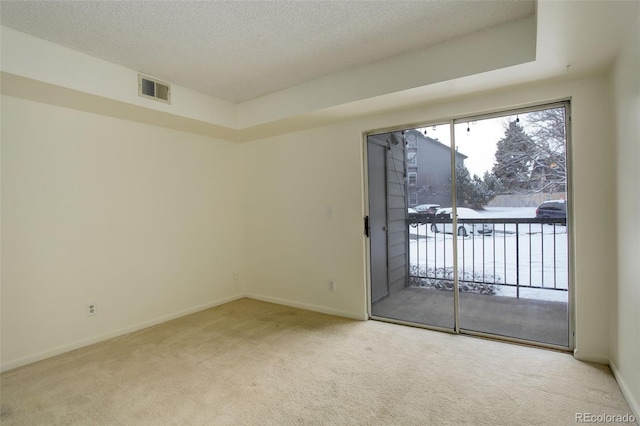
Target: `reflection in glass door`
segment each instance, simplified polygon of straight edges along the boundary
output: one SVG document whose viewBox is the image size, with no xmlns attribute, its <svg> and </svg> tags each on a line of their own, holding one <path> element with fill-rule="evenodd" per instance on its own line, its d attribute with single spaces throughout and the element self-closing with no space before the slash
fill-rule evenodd
<svg viewBox="0 0 640 426">
<path fill-rule="evenodd" d="M 369 152 L 377 152 L 381 143 L 386 146 L 387 168 L 373 166 L 369 155 L 369 169 L 370 215 L 374 214 L 375 208 L 371 204 L 376 197 L 371 194 L 381 169 L 385 171 L 389 194 L 388 211 L 390 283 L 388 295 L 381 299 L 372 299 L 371 312 L 372 316 L 454 330 L 455 326 L 455 294 L 452 290 L 453 252 L 454 238 L 450 235 L 432 231 L 426 217 L 434 217 L 438 208 L 451 206 L 452 195 L 451 168 L 452 150 L 450 140 L 451 126 L 447 124 L 426 128 L 410 129 L 395 134 L 401 138 L 403 151 L 396 145 L 390 133 L 368 136 Z M 401 272 L 397 270 L 394 256 L 402 251 L 407 253 Z M 419 216 L 425 219 L 424 223 L 408 223 Z M 397 225 L 403 227 L 404 235 L 397 232 Z M 458 161 L 463 162 L 464 156 L 456 153 Z M 376 276 L 372 262 L 372 283 Z M 403 279 L 399 286 L 396 279 L 402 275 Z M 449 287 L 449 291 L 440 291 L 444 287 Z M 371 252 L 380 251 L 372 246 Z M 376 221 L 376 217 L 371 217 L 370 222 Z"/>
</svg>

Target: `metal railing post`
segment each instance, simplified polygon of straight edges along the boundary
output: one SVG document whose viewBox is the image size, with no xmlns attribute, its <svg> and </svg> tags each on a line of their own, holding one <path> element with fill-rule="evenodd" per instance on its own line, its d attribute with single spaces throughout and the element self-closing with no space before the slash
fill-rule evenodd
<svg viewBox="0 0 640 426">
<path fill-rule="evenodd" d="M 483 234 L 481 239 L 463 240 L 460 259 L 455 256 L 451 259 L 451 253 L 445 248 L 448 241 L 454 243 L 457 237 L 453 227 L 450 240 L 448 233 L 436 233 L 429 239 L 426 232 L 419 232 L 420 226 L 428 227 L 430 223 L 445 225 L 453 223 L 450 218 L 418 216 L 408 218 L 409 225 L 415 227 L 415 244 L 410 244 L 409 258 L 413 259 L 409 275 L 417 286 L 426 286 L 435 282 L 449 283 L 456 280 L 474 287 L 491 284 L 506 288 L 515 288 L 516 298 L 520 298 L 520 287 L 531 289 L 569 291 L 559 284 L 558 247 L 556 240 L 559 234 L 555 228 L 552 235 L 554 239 L 551 249 L 545 249 L 544 224 L 550 223 L 555 226 L 563 222 L 559 219 L 509 218 L 498 220 L 502 226 L 498 226 L 495 219 L 464 219 L 458 223 L 480 224 L 491 223 L 493 227 L 491 238 Z M 493 241 L 493 265 L 486 265 L 488 253 L 483 245 L 488 241 Z M 535 252 L 534 260 L 533 224 L 540 227 L 539 238 L 539 252 Z M 520 247 L 520 224 L 525 224 L 528 241 L 527 246 Z M 550 273 L 553 277 L 553 286 L 545 285 L 545 273 L 549 263 L 553 269 Z M 481 256 L 482 264 L 475 268 L 476 255 Z M 503 249 L 500 255 L 502 262 L 500 266 L 497 258 L 499 245 Z M 483 244 L 482 250 L 475 250 L 475 241 Z M 465 241 L 471 241 L 471 251 L 466 251 Z M 553 250 L 551 262 L 547 257 L 549 250 Z M 469 268 L 473 275 L 467 278 L 466 274 Z M 515 226 L 507 231 L 506 224 Z M 521 253 L 520 249 L 528 249 L 528 253 Z M 534 283 L 533 263 L 536 263 Z M 454 263 L 453 267 L 447 268 L 450 261 Z M 512 237 L 507 245 L 507 234 Z M 510 250 L 515 243 L 515 254 Z M 515 275 L 509 274 L 515 266 Z M 495 275 L 499 272 L 503 273 L 500 278 Z M 433 247 L 429 247 L 430 240 L 433 240 Z M 500 243 L 499 232 L 503 234 Z M 493 269 L 493 276 L 487 276 Z M 467 265 L 471 260 L 472 266 Z"/>
<path fill-rule="evenodd" d="M 516 223 L 516 298 L 520 299 L 519 298 L 519 286 L 520 282 L 519 269 L 520 265 L 519 258 L 519 225 L 520 224 Z"/>
</svg>

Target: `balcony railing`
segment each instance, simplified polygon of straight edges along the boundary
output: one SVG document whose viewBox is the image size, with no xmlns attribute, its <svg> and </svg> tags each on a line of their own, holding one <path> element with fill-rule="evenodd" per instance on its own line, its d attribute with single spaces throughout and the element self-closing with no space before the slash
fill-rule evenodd
<svg viewBox="0 0 640 426">
<path fill-rule="evenodd" d="M 426 287 L 448 290 L 453 289 L 454 262 L 453 255 L 454 239 L 457 245 L 458 286 L 460 290 L 484 294 L 498 294 L 507 296 L 565 300 L 568 289 L 568 244 L 566 219 L 506 218 L 458 219 L 455 230 L 450 215 L 410 214 L 407 220 L 409 232 L 409 286 Z M 554 297 L 549 291 L 565 292 L 564 296 Z"/>
</svg>

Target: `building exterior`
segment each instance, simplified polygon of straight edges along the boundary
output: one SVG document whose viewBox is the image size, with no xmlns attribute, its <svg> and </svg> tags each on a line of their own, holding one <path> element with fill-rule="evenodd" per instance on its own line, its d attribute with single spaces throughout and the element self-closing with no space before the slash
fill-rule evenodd
<svg viewBox="0 0 640 426">
<path fill-rule="evenodd" d="M 429 137 L 417 130 L 408 130 L 404 135 L 407 145 L 407 168 L 408 202 L 409 207 L 421 204 L 438 204 L 444 207 L 451 206 L 451 148 L 438 140 Z M 456 165 L 462 167 L 467 156 L 456 151 Z"/>
</svg>

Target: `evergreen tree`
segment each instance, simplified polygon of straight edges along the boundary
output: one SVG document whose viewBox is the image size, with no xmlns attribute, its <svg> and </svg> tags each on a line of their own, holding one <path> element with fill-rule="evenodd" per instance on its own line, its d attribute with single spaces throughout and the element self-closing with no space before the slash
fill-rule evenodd
<svg viewBox="0 0 640 426">
<path fill-rule="evenodd" d="M 510 121 L 506 129 L 504 137 L 497 142 L 496 161 L 492 170 L 495 177 L 504 193 L 516 193 L 527 192 L 533 188 L 531 177 L 531 173 L 535 160 L 535 147 L 533 141 L 523 130 L 516 121 Z"/>
<path fill-rule="evenodd" d="M 457 204 L 462 207 L 467 207 L 475 209 L 480 209 L 495 197 L 496 194 L 494 190 L 490 189 L 486 182 L 476 175 L 471 176 L 467 168 L 463 166 L 456 167 L 456 192 Z"/>
<path fill-rule="evenodd" d="M 483 180 L 488 190 L 497 195 L 503 193 L 504 189 L 499 179 L 497 179 L 495 175 L 487 171 L 486 171 L 483 177 Z"/>
</svg>

